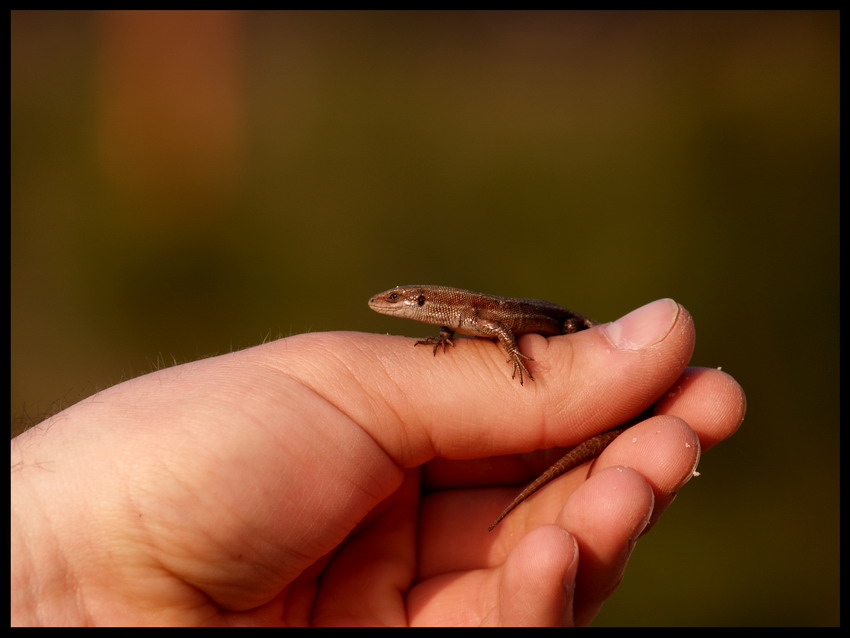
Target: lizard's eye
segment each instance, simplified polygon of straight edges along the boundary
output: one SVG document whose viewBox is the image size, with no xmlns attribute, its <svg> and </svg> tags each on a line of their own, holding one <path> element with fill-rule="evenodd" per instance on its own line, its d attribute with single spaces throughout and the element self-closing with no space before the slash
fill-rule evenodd
<svg viewBox="0 0 850 638">
<path fill-rule="evenodd" d="M 392 293 L 388 295 L 387 300 L 390 301 L 396 301 L 398 298 L 398 293 Z"/>
<path fill-rule="evenodd" d="M 417 303 L 420 307 L 424 305 L 426 301 L 426 299 L 424 295 L 420 295 L 417 299 Z"/>
</svg>

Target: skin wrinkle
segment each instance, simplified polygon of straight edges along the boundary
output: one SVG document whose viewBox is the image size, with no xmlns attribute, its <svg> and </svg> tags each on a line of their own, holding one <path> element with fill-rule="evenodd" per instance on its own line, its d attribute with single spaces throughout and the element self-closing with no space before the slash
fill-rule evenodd
<svg viewBox="0 0 850 638">
<path fill-rule="evenodd" d="M 395 455 L 391 453 L 389 447 L 377 436 L 367 428 L 362 428 L 358 424 L 362 422 L 374 422 L 376 419 L 357 419 L 335 401 L 323 390 L 310 381 L 300 378 L 298 382 L 320 400 L 330 406 L 338 413 L 346 418 L 353 426 L 370 440 L 374 448 L 380 452 L 381 456 L 393 466 L 399 475 L 396 488 L 401 485 L 406 467 L 397 460 Z M 378 502 L 386 496 L 382 490 L 368 489 L 358 484 L 357 489 L 364 492 L 370 501 Z M 386 410 L 395 416 L 397 422 L 401 423 L 401 417 L 392 403 L 384 403 Z M 381 483 L 374 474 L 371 480 L 372 485 L 377 485 Z M 408 446 L 395 444 L 395 448 L 403 450 Z M 348 368 L 342 359 L 337 358 L 344 368 Z M 402 453 L 401 458 L 408 458 L 409 454 Z M 378 413 L 378 409 L 372 408 L 373 412 Z M 405 396 L 400 393 L 396 393 L 396 396 Z M 398 431 L 404 431 L 404 428 L 398 428 Z M 342 450 L 341 454 L 346 454 L 346 450 Z"/>
<path fill-rule="evenodd" d="M 406 469 L 404 464 L 397 461 L 396 456 L 400 459 L 408 459 L 410 466 L 418 464 L 408 450 L 413 449 L 413 445 L 403 442 L 410 438 L 409 429 L 412 424 L 402 419 L 400 410 L 392 401 L 376 400 L 378 393 L 367 393 L 368 418 L 363 418 L 340 405 L 336 405 L 330 399 L 326 400 L 349 418 L 358 423 L 364 423 L 387 422 L 386 414 L 392 414 L 391 422 L 397 425 L 393 427 L 387 427 L 385 431 L 398 433 L 397 442 L 392 447 L 398 450 L 398 454 L 392 454 L 389 449 L 379 442 L 380 438 L 367 430 L 367 434 L 379 445 L 385 454 L 402 470 Z M 387 372 L 380 377 L 395 383 L 395 376 L 389 373 L 385 357 L 377 357 L 370 351 L 371 356 L 380 367 Z M 406 394 L 401 390 L 400 386 L 396 386 L 396 391 L 382 392 L 380 396 L 392 397 L 398 400 L 406 400 Z M 351 367 L 343 358 L 335 357 L 344 369 L 350 371 Z M 351 374 L 351 378 L 360 386 L 367 390 L 372 386 L 360 383 L 356 375 Z M 325 392 L 319 390 L 311 382 L 311 386 L 319 396 L 326 398 Z M 405 427 L 400 427 L 403 422 Z"/>
</svg>

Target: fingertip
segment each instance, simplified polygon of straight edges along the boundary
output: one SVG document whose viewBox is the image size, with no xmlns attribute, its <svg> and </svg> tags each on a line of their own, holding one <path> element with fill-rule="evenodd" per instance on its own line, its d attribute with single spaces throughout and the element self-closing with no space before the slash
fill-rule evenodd
<svg viewBox="0 0 850 638">
<path fill-rule="evenodd" d="M 698 433 L 703 450 L 709 449 L 721 441 L 732 436 L 741 426 L 747 410 L 747 400 L 743 388 L 732 376 L 718 368 L 701 368 L 693 367 L 685 370 L 680 378 L 656 404 L 656 412 L 679 417 L 684 420 Z"/>
<path fill-rule="evenodd" d="M 620 464 L 637 470 L 651 485 L 656 498 L 662 498 L 677 491 L 693 477 L 701 455 L 700 438 L 687 422 L 678 417 L 666 414 L 652 417 L 629 428 L 606 449 L 604 461 L 606 465 Z"/>
<path fill-rule="evenodd" d="M 554 525 L 544 525 L 531 531 L 521 539 L 506 560 L 500 591 L 500 602 L 502 611 L 501 624 L 508 626 L 571 626 L 573 622 L 574 599 L 579 561 L 579 546 L 574 536 L 564 528 Z"/>
</svg>

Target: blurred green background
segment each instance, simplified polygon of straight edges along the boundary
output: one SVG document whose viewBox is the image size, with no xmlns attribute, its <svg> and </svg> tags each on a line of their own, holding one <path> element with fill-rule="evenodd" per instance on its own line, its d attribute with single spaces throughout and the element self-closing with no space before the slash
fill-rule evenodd
<svg viewBox="0 0 850 638">
<path fill-rule="evenodd" d="M 15 12 L 11 14 L 11 412 L 13 433 L 102 388 L 153 369 L 305 331 L 356 330 L 424 336 L 433 330 L 370 313 L 365 302 L 371 294 L 401 283 L 439 283 L 504 295 L 545 298 L 607 322 L 656 297 L 672 296 L 691 310 L 698 328 L 694 365 L 722 366 L 748 391 L 749 415 L 737 436 L 703 456 L 699 478 L 691 481 L 657 528 L 641 540 L 622 585 L 597 618 L 595 625 L 836 625 L 839 621 L 838 263 L 839 259 L 839 12 Z"/>
</svg>

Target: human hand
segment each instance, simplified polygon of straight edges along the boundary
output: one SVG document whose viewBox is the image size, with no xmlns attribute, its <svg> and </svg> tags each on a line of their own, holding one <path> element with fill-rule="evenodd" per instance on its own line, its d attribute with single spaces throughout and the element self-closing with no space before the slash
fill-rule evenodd
<svg viewBox="0 0 850 638">
<path fill-rule="evenodd" d="M 522 336 L 521 349 L 532 357 L 536 382 L 513 384 L 502 352 L 486 340 L 464 340 L 447 355 L 435 357 L 400 337 L 338 332 L 299 335 L 239 352 L 161 370 L 111 387 L 61 412 L 12 441 L 11 542 L 12 624 L 96 625 L 552 625 L 588 623 L 619 582 L 636 538 L 663 510 L 693 473 L 700 451 L 733 434 L 745 413 L 743 391 L 729 376 L 712 369 L 685 369 L 693 347 L 693 323 L 685 310 L 668 301 L 648 305 L 623 320 L 564 337 Z M 499 486 L 531 478 L 550 454 L 503 455 L 576 443 L 636 415 L 657 399 L 655 414 L 614 441 L 593 464 L 574 469 L 522 504 L 490 534 L 486 528 L 517 490 Z"/>
</svg>

